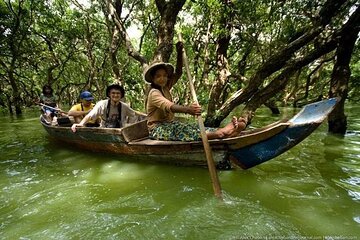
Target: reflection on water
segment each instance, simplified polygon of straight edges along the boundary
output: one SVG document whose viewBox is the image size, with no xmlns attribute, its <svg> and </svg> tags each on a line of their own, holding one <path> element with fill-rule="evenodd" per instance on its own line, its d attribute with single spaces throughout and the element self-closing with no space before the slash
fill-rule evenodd
<svg viewBox="0 0 360 240">
<path fill-rule="evenodd" d="M 213 196 L 208 169 L 135 163 L 112 155 L 92 153 L 60 146 L 49 140 L 39 123 L 35 113 L 29 113 L 21 119 L 0 118 L 0 171 L 1 202 L 0 213 L 1 220 L 0 231 L 0 239 L 88 239 L 223 239 L 290 238 L 311 237 L 315 239 L 330 239 L 360 236 L 360 135 L 358 134 L 360 127 L 360 108 L 350 108 L 349 123 L 349 133 L 342 138 L 326 134 L 327 126 L 323 125 L 299 145 L 275 159 L 246 171 L 238 170 L 218 172 L 224 194 L 225 202 L 220 202 Z M 276 119 L 263 110 L 254 121 L 254 125 L 264 125 Z M 292 114 L 292 110 L 288 110 L 285 114 Z"/>
</svg>

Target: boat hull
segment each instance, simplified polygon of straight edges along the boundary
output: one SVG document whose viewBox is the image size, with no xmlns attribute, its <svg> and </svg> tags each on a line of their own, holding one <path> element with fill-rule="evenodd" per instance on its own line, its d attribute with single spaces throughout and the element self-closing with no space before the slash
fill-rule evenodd
<svg viewBox="0 0 360 240">
<path fill-rule="evenodd" d="M 210 144 L 215 161 L 218 167 L 230 168 L 235 165 L 245 169 L 253 167 L 274 158 L 295 146 L 312 133 L 324 120 L 333 109 L 338 100 L 334 98 L 305 106 L 297 115 L 288 121 L 283 121 L 258 129 L 244 131 L 238 136 L 233 138 L 210 140 Z M 51 137 L 56 140 L 76 147 L 93 151 L 112 153 L 131 159 L 150 162 L 164 162 L 172 164 L 187 166 L 206 166 L 207 164 L 202 142 L 161 141 L 146 139 L 128 142 L 124 136 L 122 129 L 94 128 L 80 128 L 74 134 L 69 127 L 50 126 L 41 120 L 42 124 Z"/>
<path fill-rule="evenodd" d="M 73 133 L 68 128 L 58 127 L 56 128 L 43 125 L 52 139 L 60 143 L 71 147 L 72 146 L 81 149 L 89 150 L 95 152 L 101 152 L 117 154 L 117 156 L 121 156 L 123 159 L 128 158 L 145 162 L 161 162 L 185 166 L 206 166 L 206 160 L 204 151 L 201 142 L 194 142 L 183 144 L 166 143 L 150 145 L 146 144 L 130 144 L 124 141 L 121 133 L 105 134 L 89 131 L 81 131 L 81 133 Z M 221 162 L 225 157 L 227 151 L 220 145 L 212 148 L 214 159 L 217 163 Z"/>
<path fill-rule="evenodd" d="M 232 152 L 230 156 L 231 160 L 244 169 L 250 168 L 265 162 L 285 152 L 293 147 L 299 143 L 312 133 L 320 124 L 313 123 L 315 124 L 303 125 L 298 125 L 287 128 L 287 129 L 275 136 L 266 140 L 253 145 L 242 148 Z"/>
</svg>

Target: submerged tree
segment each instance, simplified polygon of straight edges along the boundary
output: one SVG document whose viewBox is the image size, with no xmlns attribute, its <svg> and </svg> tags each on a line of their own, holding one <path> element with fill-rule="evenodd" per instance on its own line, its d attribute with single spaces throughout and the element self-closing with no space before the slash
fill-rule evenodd
<svg viewBox="0 0 360 240">
<path fill-rule="evenodd" d="M 18 1 L 14 3 L 9 1 L 0 3 L 2 13 L 1 16 L 1 56 L 0 61 L 2 77 L 11 87 L 11 94 L 4 92 L 8 100 L 8 108 L 10 113 L 13 113 L 12 106 L 14 106 L 16 114 L 22 114 L 21 105 L 21 91 L 19 88 L 20 82 L 17 78 L 22 75 L 20 70 L 27 62 L 27 55 L 31 55 L 31 49 L 29 45 L 31 43 L 30 34 L 31 34 L 29 30 L 32 23 L 32 18 L 34 2 L 32 1 Z"/>
<path fill-rule="evenodd" d="M 351 73 L 350 62 L 355 44 L 357 40 L 360 29 L 360 8 L 358 8 L 351 17 L 347 23 L 347 29 L 339 34 L 339 39 L 336 52 L 336 59 L 332 73 L 330 86 L 329 97 L 339 97 L 340 101 L 333 111 L 329 116 L 328 120 L 329 126 L 329 131 L 333 133 L 341 134 L 345 134 L 347 126 L 347 118 L 344 112 L 345 101 L 348 95 L 348 86 Z"/>
</svg>

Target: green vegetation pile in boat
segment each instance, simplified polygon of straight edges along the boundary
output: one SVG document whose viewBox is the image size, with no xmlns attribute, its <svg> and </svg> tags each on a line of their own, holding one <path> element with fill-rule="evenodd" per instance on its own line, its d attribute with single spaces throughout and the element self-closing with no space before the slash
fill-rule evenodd
<svg viewBox="0 0 360 240">
<path fill-rule="evenodd" d="M 162 141 L 149 139 L 147 136 L 146 120 L 141 121 L 123 128 L 92 128 L 86 127 L 77 129 L 74 134 L 69 126 L 54 126 L 47 124 L 41 116 L 39 120 L 51 137 L 64 143 L 68 143 L 79 148 L 95 151 L 113 153 L 122 156 L 133 156 L 143 161 L 160 162 L 164 162 L 172 164 L 189 166 L 194 165 L 206 166 L 207 164 L 202 141 L 187 142 L 175 141 Z M 296 115 L 289 120 L 276 122 L 264 127 L 256 129 L 246 130 L 242 132 L 237 136 L 232 138 L 209 140 L 215 162 L 218 168 L 231 168 L 234 164 L 244 169 L 247 169 L 272 159 L 288 150 L 300 142 L 308 136 L 325 120 L 328 115 L 334 108 L 337 102 L 336 97 L 307 105 Z"/>
</svg>

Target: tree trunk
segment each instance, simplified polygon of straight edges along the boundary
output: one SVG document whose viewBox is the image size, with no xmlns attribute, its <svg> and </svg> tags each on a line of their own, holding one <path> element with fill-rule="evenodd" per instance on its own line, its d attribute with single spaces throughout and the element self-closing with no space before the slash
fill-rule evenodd
<svg viewBox="0 0 360 240">
<path fill-rule="evenodd" d="M 113 19 L 112 23 L 107 16 L 105 19 L 109 35 L 109 57 L 114 78 L 118 82 L 122 83 L 121 72 L 119 63 L 117 57 L 117 55 L 120 43 L 120 28 L 122 28 L 121 24 L 122 24 L 120 17 L 122 9 L 122 5 L 120 1 L 115 1 L 115 7 L 113 6 L 111 1 L 107 0 L 105 4 L 102 5 L 102 9 L 105 16 L 111 15 Z M 88 57 L 92 63 L 92 57 L 88 52 Z M 115 23 L 118 22 L 118 24 Z"/>
<path fill-rule="evenodd" d="M 11 66 L 9 72 L 8 71 L 9 79 L 12 89 L 13 101 L 12 101 L 15 107 L 15 114 L 18 115 L 22 114 L 22 112 L 20 102 L 21 101 L 20 94 L 16 81 L 15 82 L 13 71 L 14 71 L 13 66 Z M 11 107 L 11 105 L 9 105 L 9 110 Z M 10 114 L 12 114 L 12 110 L 11 109 Z M 15 64 L 14 62 L 12 65 Z"/>
<path fill-rule="evenodd" d="M 231 1 L 223 1 L 223 8 L 221 11 L 222 13 L 220 23 L 220 28 L 222 29 L 222 33 L 218 36 L 216 50 L 216 57 L 217 75 L 212 86 L 210 93 L 208 106 L 207 111 L 207 116 L 205 120 L 205 125 L 210 126 L 219 126 L 221 122 L 216 121 L 216 117 L 215 117 L 217 109 L 224 103 L 221 99 L 222 94 L 227 82 L 230 75 L 228 60 L 228 56 L 227 52 L 230 44 L 232 28 L 232 24 L 231 24 L 234 12 L 231 11 L 232 3 Z"/>
<path fill-rule="evenodd" d="M 276 104 L 275 100 L 273 99 L 271 99 L 269 100 L 263 104 L 270 109 L 273 115 L 274 114 L 278 115 L 280 114 L 280 110 Z"/>
<path fill-rule="evenodd" d="M 158 31 L 157 48 L 154 55 L 154 59 L 163 61 L 168 62 L 170 58 L 172 51 L 173 47 L 174 29 L 176 21 L 178 14 L 182 8 L 186 1 L 187 0 L 156 0 L 155 2 L 161 17 L 160 22 L 158 26 Z"/>
<path fill-rule="evenodd" d="M 18 84 L 14 76 L 16 68 L 16 63 L 20 56 L 20 50 L 22 46 L 22 42 L 24 39 L 23 34 L 27 35 L 21 31 L 21 22 L 23 18 L 23 10 L 22 6 L 23 2 L 19 2 L 18 9 L 17 11 L 12 11 L 15 19 L 13 27 L 10 32 L 10 38 L 9 45 L 11 56 L 11 60 L 8 68 L 6 68 L 10 84 L 12 88 L 12 94 L 13 98 L 12 101 L 9 101 L 9 106 L 10 114 L 13 113 L 11 108 L 13 103 L 15 107 L 15 111 L 16 115 L 22 114 L 20 102 L 21 100 L 20 93 L 18 88 Z M 11 5 L 9 0 L 8 4 Z M 21 36 L 20 40 L 17 39 Z"/>
<path fill-rule="evenodd" d="M 145 58 L 137 51 L 134 48 L 131 42 L 131 40 L 129 36 L 126 31 L 126 29 L 123 22 L 118 14 L 119 10 L 120 11 L 119 7 L 119 3 L 121 6 L 121 2 L 118 0 L 116 0 L 116 9 L 112 4 L 111 0 L 107 0 L 105 1 L 106 5 L 106 8 L 103 8 L 104 14 L 106 15 L 110 15 L 119 32 L 121 40 L 122 40 L 128 53 L 128 55 L 132 57 L 139 62 L 140 62 L 141 65 L 145 65 L 147 62 Z"/>
<path fill-rule="evenodd" d="M 202 72 L 201 80 L 202 84 L 204 87 L 208 85 L 209 83 L 210 62 L 210 53 L 209 49 L 210 37 L 210 32 L 212 28 L 212 23 L 209 22 L 208 25 L 206 34 L 204 40 L 204 62 Z"/>
<path fill-rule="evenodd" d="M 114 77 L 116 80 L 117 81 L 123 83 L 121 75 L 121 72 L 119 64 L 117 57 L 118 49 L 120 44 L 119 33 L 119 32 L 116 26 L 115 28 L 114 26 L 111 38 L 110 51 L 110 56 Z"/>
<path fill-rule="evenodd" d="M 320 73 L 323 69 L 324 68 L 324 64 L 334 59 L 333 57 L 329 57 L 331 58 L 324 59 L 313 69 L 307 77 L 306 81 L 305 86 L 300 88 L 301 89 L 302 88 L 306 89 L 303 91 L 305 91 L 304 95 L 300 97 L 296 96 L 298 97 L 293 101 L 293 107 L 298 107 L 302 106 L 308 102 L 312 102 L 306 99 L 309 97 L 310 86 L 314 85 L 316 82 L 320 80 Z M 323 94 L 320 90 L 318 98 Z"/>
<path fill-rule="evenodd" d="M 357 27 L 352 31 L 342 34 L 337 48 L 336 57 L 336 62 L 333 69 L 330 86 L 329 97 L 338 97 L 342 98 L 328 118 L 328 128 L 329 132 L 343 135 L 346 133 L 347 125 L 347 118 L 344 112 L 344 104 L 347 97 L 348 91 L 348 85 L 351 72 L 349 64 L 354 47 L 359 32 L 359 28 L 360 24 L 357 21 Z"/>
<path fill-rule="evenodd" d="M 12 107 L 11 96 L 9 96 L 9 95 L 5 93 L 6 98 L 7 100 L 7 104 L 10 115 L 13 115 L 13 111 Z"/>
<path fill-rule="evenodd" d="M 94 48 L 95 42 L 93 38 L 93 34 L 89 20 L 87 20 L 86 24 L 85 37 L 86 41 L 85 43 L 86 47 L 86 51 L 89 63 L 89 75 L 87 83 L 85 87 L 87 90 L 91 89 L 92 85 L 94 84 L 96 85 L 97 74 L 98 72 L 96 57 L 94 55 Z M 115 76 L 117 76 L 116 73 Z"/>
</svg>

